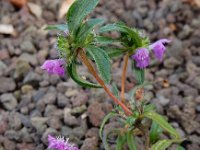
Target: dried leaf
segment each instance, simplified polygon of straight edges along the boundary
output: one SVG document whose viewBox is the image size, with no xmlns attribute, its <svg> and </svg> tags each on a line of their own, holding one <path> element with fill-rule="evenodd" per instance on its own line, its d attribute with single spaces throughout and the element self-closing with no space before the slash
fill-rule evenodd
<svg viewBox="0 0 200 150">
<path fill-rule="evenodd" d="M 60 19 L 64 17 L 70 7 L 74 1 L 75 0 L 64 0 L 62 4 L 61 5 L 59 12 L 59 17 Z"/>
</svg>

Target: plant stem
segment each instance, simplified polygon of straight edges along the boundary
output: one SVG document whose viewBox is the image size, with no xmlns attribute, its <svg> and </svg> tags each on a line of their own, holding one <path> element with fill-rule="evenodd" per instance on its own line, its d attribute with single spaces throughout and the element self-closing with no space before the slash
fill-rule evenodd
<svg viewBox="0 0 200 150">
<path fill-rule="evenodd" d="M 132 113 L 127 107 L 127 106 L 116 98 L 107 87 L 104 82 L 99 76 L 95 70 L 93 66 L 90 61 L 91 60 L 88 60 L 86 55 L 85 53 L 82 49 L 78 49 L 78 53 L 80 58 L 88 69 L 89 71 L 99 83 L 104 89 L 109 96 L 113 99 L 115 103 L 121 106 L 121 107 L 124 111 L 126 115 L 131 115 Z"/>
<path fill-rule="evenodd" d="M 125 89 L 126 75 L 126 74 L 128 62 L 129 54 L 126 54 L 124 57 L 124 63 L 122 75 L 121 91 L 121 99 L 124 104 L 125 102 L 125 95 L 124 97 Z"/>
</svg>

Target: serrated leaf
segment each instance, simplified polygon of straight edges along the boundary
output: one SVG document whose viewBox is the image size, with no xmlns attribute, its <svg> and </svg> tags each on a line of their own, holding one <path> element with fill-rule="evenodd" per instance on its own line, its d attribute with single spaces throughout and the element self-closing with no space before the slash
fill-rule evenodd
<svg viewBox="0 0 200 150">
<path fill-rule="evenodd" d="M 127 143 L 129 147 L 129 150 L 137 150 L 137 146 L 136 143 L 134 136 L 133 136 L 131 131 L 130 130 L 127 134 Z"/>
<path fill-rule="evenodd" d="M 77 34 L 76 41 L 77 39 L 77 43 L 79 43 L 84 44 L 84 43 L 87 39 L 87 38 L 90 33 L 94 28 L 95 26 L 103 23 L 105 21 L 102 19 L 91 19 L 87 21 L 81 26 L 81 27 Z"/>
<path fill-rule="evenodd" d="M 127 30 L 125 29 L 120 25 L 116 23 L 114 24 L 109 24 L 100 28 L 99 31 L 99 33 L 108 32 L 113 31 L 126 32 L 127 34 Z"/>
<path fill-rule="evenodd" d="M 152 144 L 156 142 L 159 138 L 159 137 L 163 130 L 162 129 L 155 121 L 153 121 L 151 126 L 150 133 L 150 141 Z"/>
<path fill-rule="evenodd" d="M 67 66 L 67 69 L 70 76 L 75 82 L 84 87 L 95 88 L 101 88 L 101 86 L 97 84 L 91 83 L 83 79 L 77 74 L 76 65 L 75 63 L 71 63 L 71 64 Z"/>
<path fill-rule="evenodd" d="M 108 44 L 119 43 L 120 41 L 109 37 L 103 36 L 96 36 L 95 39 L 95 44 L 106 45 Z"/>
<path fill-rule="evenodd" d="M 93 58 L 94 59 L 99 73 L 101 77 L 105 82 L 105 83 L 109 83 L 111 79 L 111 65 L 109 59 L 109 57 L 105 51 L 98 47 L 93 46 L 89 46 L 86 48 L 89 53 Z"/>
<path fill-rule="evenodd" d="M 104 118 L 101 124 L 99 131 L 99 135 L 102 140 L 102 132 L 105 125 L 108 120 L 113 117 L 117 115 L 116 113 L 112 112 L 111 112 L 107 114 Z"/>
<path fill-rule="evenodd" d="M 103 48 L 106 52 L 110 58 L 118 57 L 125 53 L 126 51 L 123 49 L 117 48 L 103 47 Z"/>
<path fill-rule="evenodd" d="M 57 25 L 49 25 L 44 29 L 47 30 L 57 30 L 64 31 L 68 31 L 68 25 L 66 24 L 59 24 Z"/>
<path fill-rule="evenodd" d="M 166 150 L 166 148 L 168 148 L 173 142 L 173 140 L 169 140 L 165 139 L 166 140 L 161 140 L 156 143 L 152 145 L 151 150 Z"/>
<path fill-rule="evenodd" d="M 123 147 L 126 141 L 126 135 L 124 134 L 122 135 L 118 135 L 116 146 L 116 150 L 123 150 Z"/>
<path fill-rule="evenodd" d="M 141 69 L 136 67 L 136 65 L 135 61 L 132 61 L 132 69 L 138 83 L 139 84 L 143 84 L 145 80 L 145 69 Z"/>
<path fill-rule="evenodd" d="M 160 115 L 155 112 L 151 111 L 147 111 L 149 112 L 144 113 L 144 117 L 146 117 L 154 121 L 162 128 L 173 136 L 177 139 L 180 139 L 180 135 L 179 134 L 166 120 Z"/>
<path fill-rule="evenodd" d="M 71 35 L 75 35 L 77 32 L 79 28 L 82 23 L 83 19 L 95 8 L 99 1 L 100 0 L 76 0 L 71 6 L 68 11 L 67 16 L 67 20 L 70 32 L 71 33 L 73 34 Z"/>
</svg>

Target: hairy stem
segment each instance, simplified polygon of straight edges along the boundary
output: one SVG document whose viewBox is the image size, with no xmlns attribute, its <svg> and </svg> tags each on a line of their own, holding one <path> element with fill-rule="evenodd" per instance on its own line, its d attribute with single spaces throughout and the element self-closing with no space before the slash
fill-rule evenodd
<svg viewBox="0 0 200 150">
<path fill-rule="evenodd" d="M 124 64 L 123 68 L 122 77 L 121 92 L 121 99 L 124 104 L 125 102 L 125 95 L 124 97 L 125 89 L 126 75 L 126 74 L 128 62 L 129 55 L 127 53 L 124 57 Z"/>
<path fill-rule="evenodd" d="M 149 150 L 150 139 L 149 136 L 149 131 L 147 127 L 145 130 L 145 150 Z"/>
<path fill-rule="evenodd" d="M 91 60 L 88 60 L 86 55 L 84 51 L 81 49 L 79 49 L 78 52 L 80 58 L 88 69 L 89 71 L 94 77 L 98 82 L 104 89 L 109 96 L 113 99 L 115 103 L 121 106 L 121 107 L 124 111 L 126 115 L 131 115 L 132 113 L 127 107 L 127 106 L 116 98 L 107 87 L 104 82 L 99 76 L 93 66 L 91 62 L 89 61 Z"/>
</svg>

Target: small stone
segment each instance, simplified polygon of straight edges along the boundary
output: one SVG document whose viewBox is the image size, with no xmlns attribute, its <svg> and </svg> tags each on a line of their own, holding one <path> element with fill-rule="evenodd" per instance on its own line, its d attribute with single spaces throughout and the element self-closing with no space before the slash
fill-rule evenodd
<svg viewBox="0 0 200 150">
<path fill-rule="evenodd" d="M 8 110 L 12 110 L 16 108 L 17 104 L 17 100 L 16 99 L 13 95 L 14 94 L 6 93 L 4 94 L 2 94 L 0 98 L 1 103 L 3 104 L 4 108 Z"/>
<path fill-rule="evenodd" d="M 19 60 L 22 60 L 30 63 L 31 64 L 35 66 L 36 64 L 37 66 L 37 59 L 35 54 L 33 54 L 23 53 L 19 58 Z"/>
<path fill-rule="evenodd" d="M 16 146 L 15 142 L 10 140 L 7 138 L 5 138 L 3 142 L 3 145 L 6 150 L 16 150 Z"/>
<path fill-rule="evenodd" d="M 66 105 L 69 109 L 71 106 L 69 98 L 67 98 L 64 94 L 60 93 L 58 93 L 57 96 L 57 103 L 58 107 L 60 107 L 64 108 Z"/>
<path fill-rule="evenodd" d="M 59 118 L 55 117 L 51 117 L 47 122 L 47 123 L 51 128 L 56 129 L 60 129 L 62 125 L 62 124 Z"/>
<path fill-rule="evenodd" d="M 23 52 L 34 53 L 36 52 L 36 49 L 33 44 L 30 40 L 23 40 L 21 44 L 20 43 L 20 47 Z"/>
<path fill-rule="evenodd" d="M 64 111 L 64 120 L 65 124 L 71 126 L 75 126 L 79 125 L 79 122 L 76 117 L 71 115 L 71 109 L 69 108 L 65 108 Z"/>
<path fill-rule="evenodd" d="M 92 124 L 97 127 L 100 126 L 103 119 L 105 115 L 105 114 L 102 109 L 101 104 L 97 102 L 93 102 L 88 108 L 88 113 L 89 119 Z"/>
<path fill-rule="evenodd" d="M 0 50 L 0 60 L 2 60 L 10 58 L 9 54 L 7 50 Z"/>
<path fill-rule="evenodd" d="M 0 62 L 0 76 L 3 75 L 4 72 L 7 67 L 1 60 Z"/>
<path fill-rule="evenodd" d="M 25 106 L 20 108 L 20 112 L 25 115 L 28 115 L 29 111 L 28 107 Z"/>
<path fill-rule="evenodd" d="M 44 116 L 49 117 L 50 117 L 54 116 L 59 118 L 63 118 L 63 110 L 59 109 L 54 105 L 47 105 L 47 107 L 45 109 Z"/>
<path fill-rule="evenodd" d="M 26 6 L 27 0 L 10 0 L 11 3 L 15 6 L 19 8 L 23 7 L 25 4 Z"/>
<path fill-rule="evenodd" d="M 33 87 L 30 85 L 23 85 L 21 89 L 22 93 L 25 94 L 31 93 L 33 91 Z"/>
<path fill-rule="evenodd" d="M 48 93 L 44 95 L 42 99 L 45 103 L 46 104 L 55 104 L 56 100 L 56 93 Z"/>
<path fill-rule="evenodd" d="M 48 119 L 47 117 L 32 117 L 31 119 L 31 123 L 34 128 L 39 129 L 45 124 L 46 124 L 46 123 Z"/>
<path fill-rule="evenodd" d="M 77 115 L 82 114 L 85 110 L 86 112 L 87 108 L 86 105 L 81 105 L 83 106 L 73 108 L 71 111 L 72 116 L 73 115 Z"/>
<path fill-rule="evenodd" d="M 42 98 L 45 94 L 45 90 L 41 89 L 37 90 L 33 95 L 33 100 L 36 102 Z"/>
<path fill-rule="evenodd" d="M 29 72 L 25 77 L 23 81 L 24 84 L 30 84 L 37 87 L 38 86 L 40 81 L 41 81 L 41 76 L 37 74 L 34 72 Z"/>
<path fill-rule="evenodd" d="M 164 61 L 164 65 L 166 68 L 173 69 L 177 66 L 181 64 L 182 63 L 173 57 L 171 57 L 169 58 Z"/>
<path fill-rule="evenodd" d="M 99 129 L 97 128 L 92 128 L 88 130 L 85 136 L 88 138 L 91 138 L 96 137 L 94 138 L 99 139 Z"/>
<path fill-rule="evenodd" d="M 165 105 L 169 104 L 170 101 L 171 100 L 161 95 L 157 94 L 157 99 L 158 97 L 159 103 L 163 106 L 167 106 Z"/>
<path fill-rule="evenodd" d="M 11 129 L 17 130 L 21 129 L 22 125 L 22 124 L 19 114 L 14 112 L 11 112 L 9 118 L 9 125 Z"/>
<path fill-rule="evenodd" d="M 17 144 L 17 149 L 24 150 L 35 150 L 35 144 L 22 143 L 18 143 L 20 144 Z"/>
<path fill-rule="evenodd" d="M 13 79 L 4 77 L 0 77 L 0 84 L 1 82 L 0 87 L 0 93 L 5 93 L 6 92 L 13 91 L 16 87 L 16 85 Z"/>
<path fill-rule="evenodd" d="M 7 130 L 5 133 L 5 135 L 8 139 L 17 141 L 21 141 L 21 137 L 22 138 L 17 131 L 11 130 Z"/>
<path fill-rule="evenodd" d="M 24 77 L 30 70 L 31 68 L 28 62 L 23 60 L 18 60 L 16 64 L 16 68 L 14 74 L 14 78 L 16 78 L 16 79 Z"/>
<path fill-rule="evenodd" d="M 93 138 L 89 138 L 85 139 L 83 145 L 82 144 L 81 150 L 98 150 L 98 146 L 97 148 L 98 144 L 98 140 L 94 137 Z"/>
<path fill-rule="evenodd" d="M 29 1 L 28 6 L 32 14 L 33 13 L 37 18 L 41 18 L 42 12 L 42 8 L 38 5 L 30 2 Z"/>
<path fill-rule="evenodd" d="M 178 39 L 173 39 L 172 42 L 173 40 L 173 44 L 170 45 L 172 45 L 166 52 L 168 56 L 173 57 L 180 56 L 181 51 L 183 50 L 183 46 L 182 41 L 181 41 Z"/>
<path fill-rule="evenodd" d="M 75 98 L 71 100 L 73 107 L 80 106 L 86 104 L 87 100 L 88 102 L 88 98 L 87 94 L 83 93 L 79 93 Z"/>
</svg>

